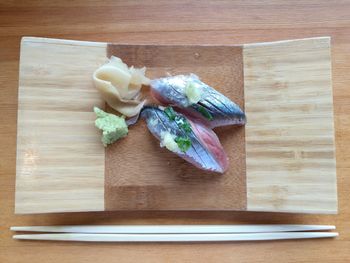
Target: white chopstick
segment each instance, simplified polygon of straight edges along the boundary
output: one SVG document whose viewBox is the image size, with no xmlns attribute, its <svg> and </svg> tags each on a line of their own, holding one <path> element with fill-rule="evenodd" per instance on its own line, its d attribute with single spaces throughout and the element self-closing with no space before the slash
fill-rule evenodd
<svg viewBox="0 0 350 263">
<path fill-rule="evenodd" d="M 275 225 L 117 225 L 96 225 L 74 226 L 17 226 L 11 227 L 12 231 L 48 232 L 65 233 L 86 233 L 131 234 L 192 234 L 237 233 L 255 233 L 278 232 L 310 231 L 327 230 L 335 230 L 335 225 L 307 225 L 279 224 Z"/>
<path fill-rule="evenodd" d="M 329 238 L 338 236 L 338 233 L 334 232 L 282 232 L 278 233 L 263 233 L 229 234 L 92 234 L 72 233 L 50 234 L 15 235 L 12 237 L 15 239 L 38 240 L 65 241 L 99 242 L 207 242 L 230 241 L 256 241 L 271 240 L 294 239 L 319 238 Z"/>
</svg>

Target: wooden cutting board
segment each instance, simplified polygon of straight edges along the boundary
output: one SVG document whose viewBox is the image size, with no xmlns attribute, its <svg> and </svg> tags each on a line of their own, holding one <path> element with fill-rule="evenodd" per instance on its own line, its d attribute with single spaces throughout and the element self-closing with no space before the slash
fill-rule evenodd
<svg viewBox="0 0 350 263">
<path fill-rule="evenodd" d="M 21 45 L 19 87 L 17 150 L 16 196 L 15 213 L 33 213 L 120 210 L 234 210 L 319 213 L 337 213 L 337 204 L 331 69 L 330 38 L 326 37 L 242 45 L 238 46 L 124 45 L 28 37 L 23 37 Z M 152 78 L 163 76 L 167 74 L 196 73 L 207 83 L 220 91 L 244 108 L 248 119 L 246 127 L 228 127 L 215 129 L 230 159 L 230 168 L 224 175 L 212 174 L 198 170 L 171 153 L 159 147 L 159 143 L 150 134 L 142 121 L 132 128 L 126 138 L 105 149 L 100 142 L 100 133 L 94 126 L 93 106 L 106 107 L 92 84 L 92 72 L 105 62 L 110 55 L 120 56 L 128 65 L 147 66 L 147 75 Z"/>
</svg>

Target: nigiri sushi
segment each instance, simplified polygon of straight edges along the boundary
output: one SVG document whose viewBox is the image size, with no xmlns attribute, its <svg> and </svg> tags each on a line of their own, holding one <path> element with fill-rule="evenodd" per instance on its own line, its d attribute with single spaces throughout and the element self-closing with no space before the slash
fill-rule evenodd
<svg viewBox="0 0 350 263">
<path fill-rule="evenodd" d="M 151 95 L 162 104 L 175 106 L 187 115 L 199 120 L 210 128 L 214 128 L 219 126 L 234 125 L 244 125 L 246 120 L 245 114 L 239 106 L 222 94 L 200 80 L 198 76 L 194 74 L 187 75 L 180 75 L 151 80 Z"/>
<path fill-rule="evenodd" d="M 165 147 L 190 163 L 201 169 L 219 173 L 224 173 L 228 167 L 228 159 L 224 150 L 218 138 L 214 132 L 203 124 L 199 122 L 194 122 L 187 118 L 182 114 L 175 111 L 171 107 L 163 108 L 162 107 L 146 106 L 141 110 L 141 118 L 145 119 L 149 131 L 159 140 L 162 147 Z"/>
</svg>

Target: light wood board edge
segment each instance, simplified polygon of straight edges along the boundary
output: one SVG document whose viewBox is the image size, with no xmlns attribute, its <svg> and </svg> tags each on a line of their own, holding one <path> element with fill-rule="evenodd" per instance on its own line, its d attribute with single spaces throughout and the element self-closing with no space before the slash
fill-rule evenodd
<svg viewBox="0 0 350 263">
<path fill-rule="evenodd" d="M 57 45 L 66 45 L 81 46 L 88 47 L 86 46 L 93 47 L 107 48 L 107 43 L 103 42 L 83 41 L 75 40 L 60 39 L 50 38 L 35 37 L 31 37 L 23 36 L 21 40 L 21 45 L 24 43 L 43 43 Z"/>
<path fill-rule="evenodd" d="M 91 79 L 92 74 L 95 69 L 106 61 L 106 43 L 87 42 L 29 37 L 23 37 L 21 43 L 17 137 L 16 190 L 15 213 L 19 214 L 32 213 L 92 211 L 104 211 L 104 148 L 99 140 L 100 136 L 98 131 L 91 124 L 95 118 L 91 108 L 96 105 L 102 107 L 104 103 L 93 86 Z M 55 123 L 49 120 L 55 118 Z"/>
<path fill-rule="evenodd" d="M 331 64 L 330 41 L 329 37 L 314 38 L 243 45 L 244 62 L 245 108 L 248 118 L 248 122 L 246 126 L 247 178 L 247 210 L 252 211 L 268 211 L 337 214 L 336 164 L 335 153 Z M 272 83 L 272 79 L 279 82 Z M 289 125 L 293 121 L 293 128 Z"/>
</svg>

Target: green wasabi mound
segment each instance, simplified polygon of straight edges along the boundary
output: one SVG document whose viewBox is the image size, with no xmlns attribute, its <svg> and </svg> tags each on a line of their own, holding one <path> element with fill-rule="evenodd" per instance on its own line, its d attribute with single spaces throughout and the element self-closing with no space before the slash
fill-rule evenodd
<svg viewBox="0 0 350 263">
<path fill-rule="evenodd" d="M 107 113 L 97 107 L 94 107 L 94 111 L 97 117 L 96 121 L 95 122 L 95 126 L 99 129 L 103 131 L 102 136 L 102 142 L 105 147 L 108 145 L 113 143 L 119 139 L 125 137 L 128 133 L 128 127 L 126 123 L 125 118 L 124 116 L 120 117 L 113 114 Z"/>
</svg>

